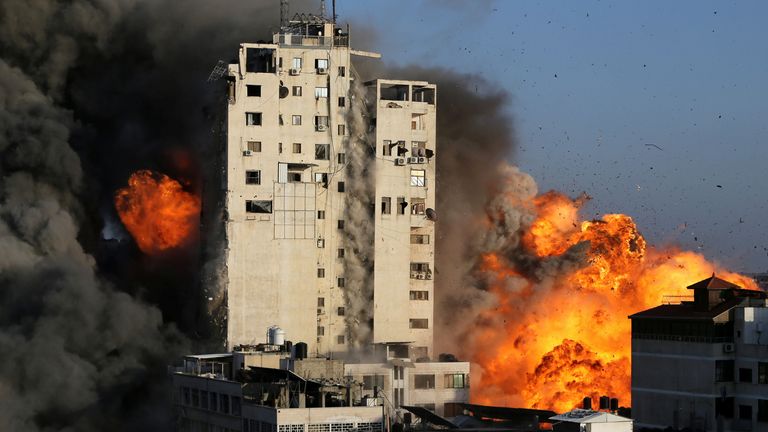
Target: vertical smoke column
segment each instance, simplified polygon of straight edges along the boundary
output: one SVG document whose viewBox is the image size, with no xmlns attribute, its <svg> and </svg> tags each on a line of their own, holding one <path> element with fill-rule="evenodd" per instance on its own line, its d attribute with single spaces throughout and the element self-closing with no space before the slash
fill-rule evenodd
<svg viewBox="0 0 768 432">
<path fill-rule="evenodd" d="M 373 289 L 372 273 L 373 267 L 374 222 L 373 217 L 374 177 L 372 173 L 374 157 L 367 128 L 367 107 L 365 101 L 365 90 L 356 78 L 350 89 L 350 109 L 347 116 L 347 122 L 350 133 L 346 147 L 347 162 L 346 173 L 348 189 L 345 197 L 344 228 L 343 232 L 345 244 L 352 252 L 346 260 L 344 269 L 345 281 L 346 320 L 350 345 L 360 348 L 370 342 L 371 336 Z"/>
</svg>

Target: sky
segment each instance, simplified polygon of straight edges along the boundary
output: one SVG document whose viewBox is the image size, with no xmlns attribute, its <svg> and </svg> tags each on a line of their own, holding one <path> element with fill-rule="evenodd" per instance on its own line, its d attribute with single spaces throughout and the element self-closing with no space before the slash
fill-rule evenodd
<svg viewBox="0 0 768 432">
<path fill-rule="evenodd" d="M 438 66 L 481 76 L 511 94 L 509 112 L 517 130 L 518 149 L 513 162 L 536 179 L 541 192 L 553 189 L 575 196 L 584 191 L 593 197 L 581 213 L 587 219 L 607 213 L 630 214 L 653 245 L 677 245 L 697 252 L 734 270 L 749 272 L 768 271 L 768 192 L 765 167 L 768 157 L 768 58 L 766 53 L 768 2 L 656 1 L 632 2 L 607 1 L 395 0 L 337 0 L 337 13 L 342 22 L 366 23 L 376 36 L 374 44 L 362 47 L 382 53 L 384 63 Z M 355 28 L 350 29 L 354 48 Z"/>
</svg>

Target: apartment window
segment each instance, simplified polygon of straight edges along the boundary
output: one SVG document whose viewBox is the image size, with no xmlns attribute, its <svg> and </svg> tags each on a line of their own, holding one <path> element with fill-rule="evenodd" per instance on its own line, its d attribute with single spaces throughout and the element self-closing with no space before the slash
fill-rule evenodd
<svg viewBox="0 0 768 432">
<path fill-rule="evenodd" d="M 383 143 L 383 156 L 391 156 L 392 154 L 392 149 L 391 140 L 384 140 Z"/>
<path fill-rule="evenodd" d="M 425 115 L 423 114 L 412 114 L 411 125 L 412 130 L 421 130 L 425 129 Z"/>
<path fill-rule="evenodd" d="M 247 144 L 246 148 L 248 151 L 255 152 L 261 152 L 262 147 L 260 141 L 248 141 Z"/>
<path fill-rule="evenodd" d="M 345 344 L 345 336 L 343 335 L 338 335 L 337 338 L 337 344 L 341 345 Z"/>
<path fill-rule="evenodd" d="M 317 241 L 317 247 L 320 248 L 324 248 L 325 244 L 325 239 L 321 238 L 320 237 Z"/>
<path fill-rule="evenodd" d="M 411 290 L 410 293 L 410 300 L 429 300 L 429 293 L 428 291 L 416 290 Z"/>
<path fill-rule="evenodd" d="M 321 183 L 324 188 L 327 188 L 328 184 L 328 173 L 314 173 L 314 177 L 315 183 Z"/>
<path fill-rule="evenodd" d="M 293 143 L 292 147 L 294 155 L 295 154 L 301 153 L 301 143 Z"/>
<path fill-rule="evenodd" d="M 429 267 L 429 263 L 425 263 L 411 262 L 410 265 L 410 271 L 413 272 L 428 272 L 430 271 Z"/>
<path fill-rule="evenodd" d="M 292 115 L 292 125 L 301 125 L 302 123 L 302 119 L 301 115 Z"/>
<path fill-rule="evenodd" d="M 391 214 L 391 198 L 389 197 L 382 197 L 381 206 L 381 214 Z"/>
<path fill-rule="evenodd" d="M 261 86 L 259 85 L 246 85 L 247 95 L 249 97 L 260 97 L 261 95 Z"/>
<path fill-rule="evenodd" d="M 236 416 L 240 416 L 241 414 L 241 401 L 240 397 L 234 396 L 232 398 L 232 415 Z"/>
<path fill-rule="evenodd" d="M 384 375 L 363 375 L 363 390 L 373 390 L 374 387 L 377 387 L 379 389 L 384 389 L 384 379 L 385 379 Z"/>
<path fill-rule="evenodd" d="M 288 172 L 288 182 L 295 182 L 299 183 L 302 182 L 302 174 L 299 172 Z"/>
<path fill-rule="evenodd" d="M 411 174 L 410 185 L 416 187 L 424 187 L 426 182 L 425 181 L 425 170 L 416 170 L 412 169 Z"/>
<path fill-rule="evenodd" d="M 249 126 L 258 126 L 262 125 L 262 113 L 252 112 L 246 112 L 246 125 Z"/>
<path fill-rule="evenodd" d="M 739 368 L 739 382 L 748 383 L 752 383 L 752 369 L 750 368 Z"/>
<path fill-rule="evenodd" d="M 343 124 L 339 124 L 337 127 L 337 134 L 340 136 L 344 136 L 346 132 L 345 125 Z"/>
<path fill-rule="evenodd" d="M 295 96 L 302 96 L 302 87 L 300 86 L 292 86 L 292 95 Z"/>
<path fill-rule="evenodd" d="M 337 163 L 341 165 L 345 164 L 346 162 L 346 157 L 345 153 L 338 153 L 337 156 Z"/>
<path fill-rule="evenodd" d="M 337 229 L 341 229 L 340 230 L 344 229 L 345 222 L 343 221 L 345 220 L 338 220 L 337 223 Z"/>
<path fill-rule="evenodd" d="M 445 380 L 445 388 L 463 388 L 468 387 L 468 382 L 467 382 L 465 374 L 457 373 L 453 374 L 445 374 L 444 378 Z"/>
<path fill-rule="evenodd" d="M 338 192 L 345 192 L 345 182 L 341 181 L 340 180 L 337 184 Z"/>
<path fill-rule="evenodd" d="M 322 326 L 318 326 L 317 329 L 317 336 L 324 336 L 324 327 Z"/>
<path fill-rule="evenodd" d="M 272 213 L 272 201 L 248 200 L 246 200 L 246 213 Z"/>
<path fill-rule="evenodd" d="M 227 414 L 231 413 L 230 412 L 230 396 L 226 394 L 221 394 L 220 401 L 220 412 Z"/>
<path fill-rule="evenodd" d="M 261 182 L 260 170 L 247 170 L 246 173 L 246 184 L 258 185 L 262 183 Z"/>
<path fill-rule="evenodd" d="M 425 199 L 423 198 L 412 198 L 411 205 L 411 214 L 414 215 L 424 215 L 426 209 L 425 204 L 426 206 Z"/>
<path fill-rule="evenodd" d="M 340 248 L 337 250 L 338 254 L 337 253 L 338 258 L 344 258 L 345 254 L 345 249 L 341 248 Z"/>
<path fill-rule="evenodd" d="M 317 215 L 317 219 L 325 219 L 325 211 L 323 210 L 318 210 Z"/>
<path fill-rule="evenodd" d="M 758 362 L 758 384 L 768 384 L 768 362 Z"/>
<path fill-rule="evenodd" d="M 209 395 L 207 391 L 201 391 L 200 394 L 200 408 L 205 409 L 207 410 L 209 406 Z"/>
<path fill-rule="evenodd" d="M 325 269 L 323 268 L 318 268 L 317 271 L 317 276 L 318 278 L 322 278 L 325 277 Z"/>
<path fill-rule="evenodd" d="M 317 300 L 317 306 L 319 307 L 323 307 L 325 306 L 325 302 L 323 297 L 318 297 Z"/>
<path fill-rule="evenodd" d="M 345 97 L 339 97 L 338 100 L 338 106 L 341 107 L 345 107 Z"/>
<path fill-rule="evenodd" d="M 339 66 L 338 69 L 338 76 L 343 77 L 345 76 L 345 67 L 343 66 Z"/>
<path fill-rule="evenodd" d="M 329 125 L 329 117 L 327 116 L 315 116 L 314 119 L 314 123 L 318 131 L 323 131 L 327 129 Z"/>
<path fill-rule="evenodd" d="M 301 69 L 302 67 L 302 58 L 298 57 L 296 57 L 292 59 L 292 68 L 295 69 Z"/>
<path fill-rule="evenodd" d="M 318 160 L 329 160 L 330 154 L 330 145 L 328 144 L 316 144 L 315 147 L 315 159 Z"/>
<path fill-rule="evenodd" d="M 283 151 L 283 147 L 282 143 L 278 143 L 278 151 L 281 155 Z"/>
<path fill-rule="evenodd" d="M 398 197 L 397 200 L 397 214 L 399 215 L 403 215 L 405 214 L 405 210 L 408 205 L 406 201 L 405 202 L 405 197 Z"/>
<path fill-rule="evenodd" d="M 428 319 L 420 318 L 416 319 L 410 319 L 409 322 L 409 328 L 414 329 L 427 329 L 428 327 Z"/>
<path fill-rule="evenodd" d="M 715 360 L 715 382 L 730 382 L 734 381 L 734 360 Z"/>
<path fill-rule="evenodd" d="M 326 87 L 316 87 L 315 90 L 315 98 L 327 98 L 328 96 L 328 88 Z"/>
<path fill-rule="evenodd" d="M 345 307 L 338 307 L 337 310 L 337 315 L 340 316 L 344 316 L 345 314 Z"/>
<path fill-rule="evenodd" d="M 757 402 L 758 411 L 757 414 L 757 422 L 768 422 L 768 400 L 762 399 L 758 399 Z"/>
<path fill-rule="evenodd" d="M 337 278 L 337 287 L 342 288 L 346 287 L 345 286 L 345 278 L 341 277 Z"/>
<path fill-rule="evenodd" d="M 752 419 L 752 406 L 750 405 L 739 405 L 739 419 L 751 421 Z"/>
<path fill-rule="evenodd" d="M 328 69 L 328 59 L 316 59 L 316 68 L 319 69 Z"/>
<path fill-rule="evenodd" d="M 462 407 L 461 403 L 451 402 L 446 402 L 443 406 L 443 417 L 455 417 L 464 413 L 463 407 Z"/>
<path fill-rule="evenodd" d="M 429 244 L 430 239 L 429 235 L 417 234 L 411 234 L 410 238 L 411 240 L 411 244 Z"/>
<path fill-rule="evenodd" d="M 211 410 L 216 411 L 218 408 L 218 394 L 214 392 L 210 392 L 210 403 L 209 405 Z"/>
<path fill-rule="evenodd" d="M 414 379 L 414 385 L 415 389 L 435 389 L 435 374 L 415 374 Z"/>
<path fill-rule="evenodd" d="M 278 122 L 280 126 L 284 125 L 283 115 L 281 114 L 279 114 L 279 122 Z"/>
</svg>

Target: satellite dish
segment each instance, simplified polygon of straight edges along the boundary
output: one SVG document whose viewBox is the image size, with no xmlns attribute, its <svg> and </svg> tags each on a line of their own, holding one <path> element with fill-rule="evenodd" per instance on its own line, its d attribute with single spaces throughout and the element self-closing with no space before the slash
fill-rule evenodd
<svg viewBox="0 0 768 432">
<path fill-rule="evenodd" d="M 437 214 L 435 210 L 431 208 L 427 208 L 426 211 L 426 218 L 431 221 L 436 221 L 437 219 Z"/>
<path fill-rule="evenodd" d="M 284 86 L 280 86 L 279 91 L 279 96 L 282 100 L 282 98 L 286 98 L 289 94 L 290 93 L 288 88 Z"/>
</svg>

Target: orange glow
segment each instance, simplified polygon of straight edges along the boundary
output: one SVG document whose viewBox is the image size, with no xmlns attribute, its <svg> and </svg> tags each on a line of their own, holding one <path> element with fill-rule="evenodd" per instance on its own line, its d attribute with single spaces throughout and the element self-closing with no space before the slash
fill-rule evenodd
<svg viewBox="0 0 768 432">
<path fill-rule="evenodd" d="M 184 190 L 179 182 L 163 174 L 147 170 L 142 170 L 131 174 L 127 187 L 119 190 L 115 194 L 115 206 L 122 222 L 135 240 L 142 252 L 151 255 L 157 254 L 182 245 L 194 237 L 198 225 L 200 209 L 200 198 Z"/>
<path fill-rule="evenodd" d="M 581 221 L 577 213 L 585 198 L 574 200 L 555 192 L 549 192 L 534 199 L 536 218 L 523 235 L 524 249 L 542 261 L 541 270 L 532 275 L 520 270 L 508 259 L 496 253 L 482 255 L 479 265 L 480 273 L 497 301 L 494 308 L 483 311 L 478 322 L 487 323 L 474 333 L 472 360 L 480 369 L 480 379 L 472 385 L 472 399 L 475 403 L 537 408 L 564 412 L 580 406 L 583 397 L 592 396 L 594 405 L 602 394 L 618 398 L 622 406 L 630 406 L 631 323 L 627 317 L 636 312 L 661 304 L 663 295 L 693 295 L 686 287 L 716 273 L 720 277 L 748 289 L 758 289 L 753 280 L 724 270 L 695 253 L 669 248 L 662 249 L 647 245 L 631 217 L 619 214 L 609 214 L 596 221 Z"/>
</svg>

